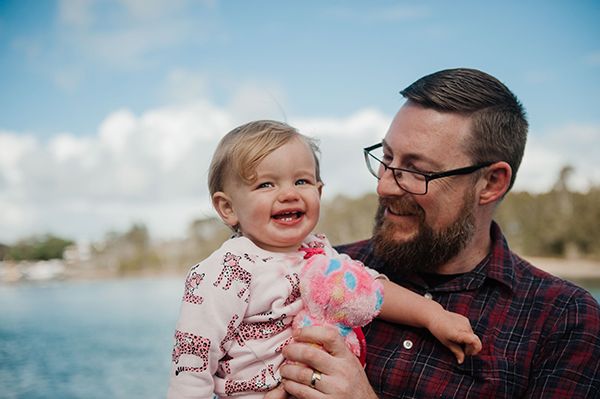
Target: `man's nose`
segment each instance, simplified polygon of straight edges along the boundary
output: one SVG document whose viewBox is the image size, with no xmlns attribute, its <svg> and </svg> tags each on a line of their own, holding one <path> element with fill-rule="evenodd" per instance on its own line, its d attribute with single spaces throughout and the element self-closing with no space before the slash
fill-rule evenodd
<svg viewBox="0 0 600 399">
<path fill-rule="evenodd" d="M 389 170 L 385 170 L 378 181 L 377 188 L 377 194 L 381 197 L 403 196 L 407 192 L 400 188 L 395 179 L 392 171 L 388 169 Z"/>
</svg>

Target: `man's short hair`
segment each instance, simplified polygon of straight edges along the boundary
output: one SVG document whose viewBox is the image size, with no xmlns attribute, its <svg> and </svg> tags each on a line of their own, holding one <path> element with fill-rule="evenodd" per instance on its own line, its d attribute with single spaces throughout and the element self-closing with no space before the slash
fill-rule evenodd
<svg viewBox="0 0 600 399">
<path fill-rule="evenodd" d="M 405 98 L 414 103 L 443 112 L 459 113 L 470 117 L 472 121 L 472 139 L 468 141 L 467 153 L 474 163 L 493 161 L 506 161 L 512 169 L 512 176 L 507 192 L 513 186 L 523 155 L 527 138 L 528 124 L 523 106 L 514 94 L 502 83 L 494 77 L 476 69 L 458 68 L 444 70 L 428 75 L 418 80 L 400 92 Z"/>
</svg>

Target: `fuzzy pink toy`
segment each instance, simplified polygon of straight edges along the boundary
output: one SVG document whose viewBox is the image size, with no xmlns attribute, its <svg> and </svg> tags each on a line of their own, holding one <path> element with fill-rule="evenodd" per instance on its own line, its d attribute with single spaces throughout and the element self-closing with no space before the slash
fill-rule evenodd
<svg viewBox="0 0 600 399">
<path fill-rule="evenodd" d="M 383 300 L 383 287 L 380 281 L 376 280 L 365 268 L 362 263 L 343 257 L 332 258 L 322 254 L 315 254 L 308 259 L 300 273 L 300 291 L 304 307 L 293 321 L 293 328 L 299 328 L 309 326 L 332 326 L 337 328 L 354 354 L 360 357 L 361 353 L 361 345 L 353 328 L 361 327 L 369 322 L 379 313 Z"/>
</svg>

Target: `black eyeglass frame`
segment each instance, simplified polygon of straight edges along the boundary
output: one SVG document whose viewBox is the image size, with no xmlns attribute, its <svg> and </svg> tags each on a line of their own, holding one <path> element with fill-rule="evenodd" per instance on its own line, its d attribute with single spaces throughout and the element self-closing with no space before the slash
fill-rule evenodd
<svg viewBox="0 0 600 399">
<path fill-rule="evenodd" d="M 370 152 L 383 146 L 383 143 L 378 143 L 367 147 L 363 148 L 364 155 L 367 166 L 372 175 L 379 180 L 381 178 L 371 169 L 368 157 L 370 156 L 381 164 L 386 171 L 391 169 L 395 182 L 397 183 L 398 187 L 407 192 L 416 195 L 426 195 L 428 191 L 428 185 L 430 181 L 451 176 L 470 174 L 478 170 L 496 163 L 491 161 L 485 162 L 470 166 L 445 171 L 432 173 L 422 172 L 404 168 L 398 168 L 389 166 Z M 404 188 L 398 181 L 395 171 L 412 173 L 423 176 L 425 180 L 425 192 L 421 193 L 415 193 Z"/>
</svg>

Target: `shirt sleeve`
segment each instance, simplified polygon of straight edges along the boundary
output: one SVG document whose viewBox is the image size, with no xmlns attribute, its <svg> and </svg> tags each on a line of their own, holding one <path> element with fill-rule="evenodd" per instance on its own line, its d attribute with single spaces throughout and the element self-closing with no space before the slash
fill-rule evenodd
<svg viewBox="0 0 600 399">
<path fill-rule="evenodd" d="M 580 399 L 600 397 L 600 331 L 600 308 L 598 304 L 589 294 L 585 293 L 572 299 L 556 320 L 546 341 L 538 347 L 538 352 L 534 358 L 531 376 L 527 393 L 524 397 L 535 399 L 562 398 Z"/>
<path fill-rule="evenodd" d="M 180 314 L 175 333 L 175 343 L 172 355 L 172 368 L 168 393 L 168 399 L 212 397 L 214 389 L 214 376 L 217 371 L 219 361 L 225 354 L 231 345 L 233 334 L 243 320 L 248 304 L 251 274 L 240 265 L 241 257 L 229 252 L 214 253 L 206 260 L 192 267 L 186 279 Z"/>
</svg>

